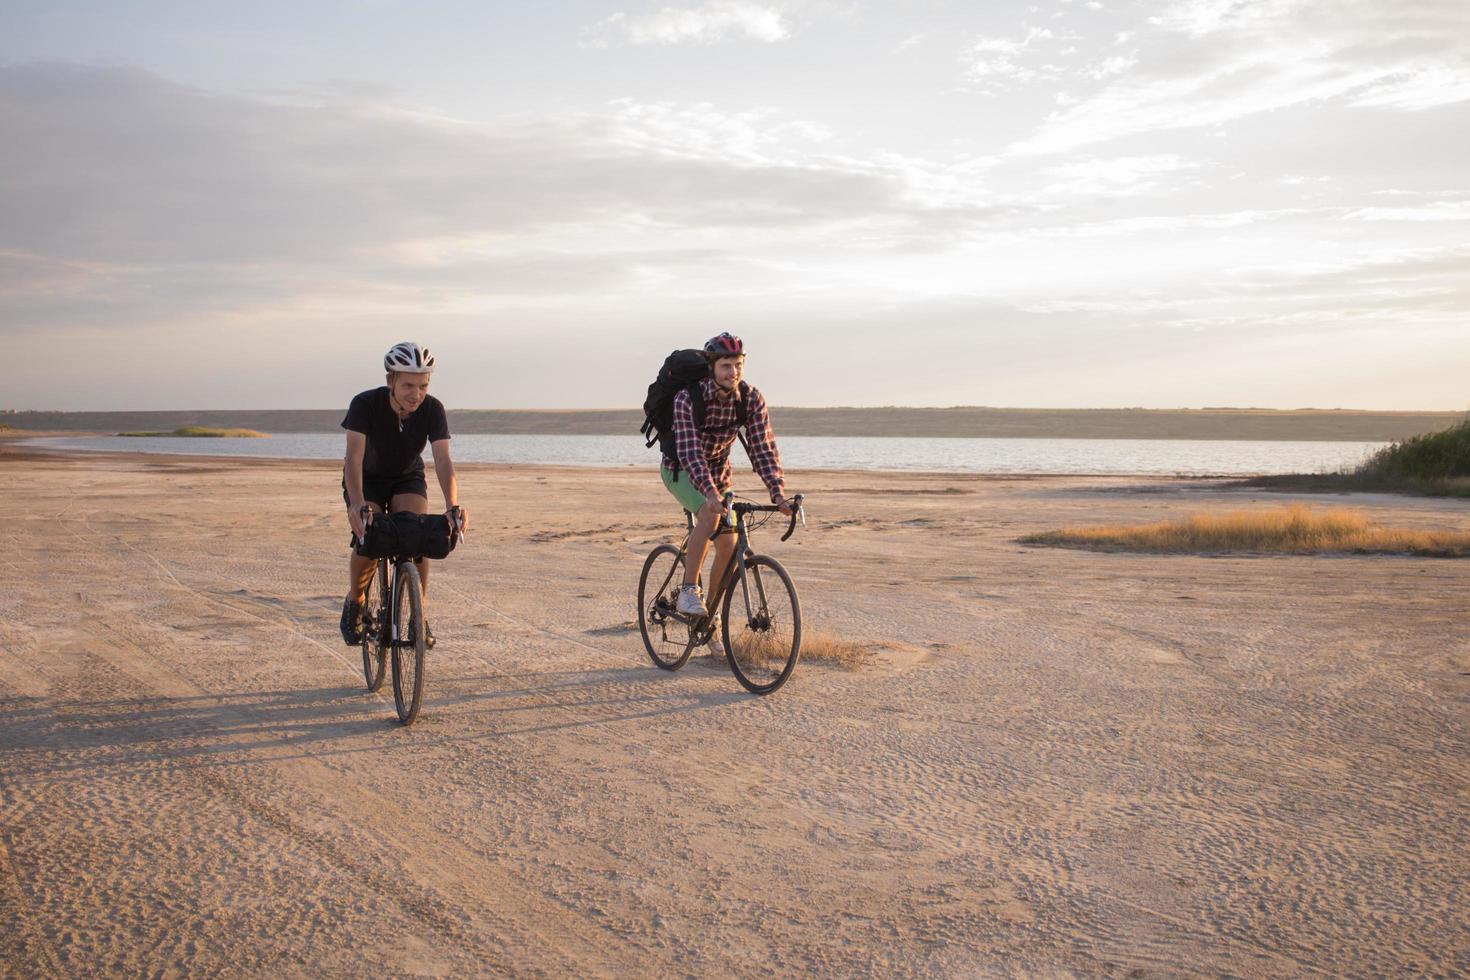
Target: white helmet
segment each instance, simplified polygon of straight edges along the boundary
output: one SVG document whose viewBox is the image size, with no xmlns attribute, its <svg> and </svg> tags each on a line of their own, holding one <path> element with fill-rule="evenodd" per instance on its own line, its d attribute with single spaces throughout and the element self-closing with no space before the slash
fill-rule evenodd
<svg viewBox="0 0 1470 980">
<path fill-rule="evenodd" d="M 428 349 L 410 341 L 395 344 L 384 356 L 384 367 L 386 371 L 419 374 L 427 374 L 433 371 L 436 360 Z"/>
</svg>

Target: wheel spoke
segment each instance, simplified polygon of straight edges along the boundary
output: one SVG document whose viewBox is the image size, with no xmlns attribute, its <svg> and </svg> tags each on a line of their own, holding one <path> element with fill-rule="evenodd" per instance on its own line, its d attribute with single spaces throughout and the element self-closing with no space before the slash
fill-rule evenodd
<svg viewBox="0 0 1470 980">
<path fill-rule="evenodd" d="M 739 587 L 730 589 L 724 601 L 724 640 L 732 667 L 737 678 L 747 689 L 760 694 L 771 693 L 787 681 L 799 657 L 801 634 L 799 598 L 788 574 L 775 560 L 764 556 L 754 556 L 748 560 Z"/>
<path fill-rule="evenodd" d="M 412 562 L 398 564 L 393 590 L 394 624 L 391 656 L 395 705 L 400 720 L 406 725 L 412 724 L 419 712 L 423 694 L 426 651 L 420 577 Z"/>
<path fill-rule="evenodd" d="M 678 588 L 683 578 L 683 557 L 678 548 L 666 543 L 654 549 L 646 559 L 640 578 L 638 594 L 638 623 L 646 650 L 655 664 L 664 670 L 676 670 L 686 663 L 693 649 L 693 638 L 687 625 L 675 616 Z"/>
<path fill-rule="evenodd" d="M 385 678 L 388 660 L 388 651 L 384 644 L 384 630 L 389 611 L 389 601 L 386 564 L 380 560 L 374 573 L 375 577 L 365 594 L 361 642 L 364 676 L 369 692 L 376 692 L 381 689 Z"/>
</svg>

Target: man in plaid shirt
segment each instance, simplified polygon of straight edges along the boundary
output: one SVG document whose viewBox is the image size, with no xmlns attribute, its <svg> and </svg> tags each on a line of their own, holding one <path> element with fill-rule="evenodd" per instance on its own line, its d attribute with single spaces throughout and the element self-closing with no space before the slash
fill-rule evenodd
<svg viewBox="0 0 1470 980">
<path fill-rule="evenodd" d="M 673 422 L 677 459 L 664 458 L 661 473 L 666 487 L 697 520 L 688 545 L 684 582 L 677 603 L 679 613 L 701 616 L 708 615 L 697 580 L 710 539 L 720 518 L 730 522 L 731 516 L 724 508 L 723 496 L 732 486 L 730 451 L 738 435 L 740 415 L 745 415 L 746 448 L 754 469 L 768 488 L 771 500 L 783 514 L 791 515 L 792 506 L 784 496 L 783 472 L 763 396 L 755 388 L 742 383 L 744 352 L 740 338 L 724 332 L 705 343 L 704 351 L 710 362 L 710 375 L 697 383 L 703 396 L 704 414 L 703 425 L 696 424 L 693 402 L 687 389 L 677 393 L 673 401 Z M 709 581 L 717 584 L 733 554 L 736 541 L 734 534 L 717 537 Z"/>
</svg>

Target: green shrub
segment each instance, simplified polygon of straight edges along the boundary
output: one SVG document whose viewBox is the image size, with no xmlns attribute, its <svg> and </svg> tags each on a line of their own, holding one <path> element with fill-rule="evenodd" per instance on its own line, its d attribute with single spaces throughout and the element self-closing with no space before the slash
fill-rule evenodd
<svg viewBox="0 0 1470 980">
<path fill-rule="evenodd" d="M 1470 477 L 1470 417 L 1446 430 L 1412 437 L 1381 449 L 1357 468 L 1356 475 L 1375 481 L 1436 481 Z"/>
</svg>

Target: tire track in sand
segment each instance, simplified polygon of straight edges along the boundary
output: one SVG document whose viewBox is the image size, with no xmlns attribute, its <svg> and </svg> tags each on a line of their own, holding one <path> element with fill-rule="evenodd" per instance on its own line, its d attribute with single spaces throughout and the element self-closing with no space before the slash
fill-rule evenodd
<svg viewBox="0 0 1470 980">
<path fill-rule="evenodd" d="M 305 840 L 335 866 L 358 878 L 383 893 L 428 870 L 435 886 L 422 887 L 402 905 L 447 939 L 467 943 L 476 936 L 499 932 L 522 933 L 522 952 L 537 951 L 529 960 L 546 967 L 559 962 L 566 971 L 586 971 L 590 962 L 621 970 L 648 966 L 660 957 L 643 948 L 632 960 L 606 944 L 613 935 L 558 903 L 527 892 L 522 885 L 488 867 L 479 856 L 433 830 L 413 813 L 379 794 L 369 793 L 359 782 L 301 756 L 297 765 L 312 770 L 306 780 L 315 795 L 339 802 L 357 798 L 345 812 L 373 815 L 383 844 L 406 838 L 415 841 L 414 868 L 399 868 L 404 878 L 389 880 L 351 856 L 355 845 L 312 834 L 282 808 L 263 801 L 258 773 L 247 787 L 236 786 L 227 774 L 186 765 L 176 768 L 206 782 L 279 831 Z M 94 650 L 142 689 L 165 698 L 194 698 L 209 692 L 173 672 L 170 680 L 159 673 L 169 658 L 147 654 L 141 648 L 160 638 L 156 627 L 141 645 L 127 635 L 149 624 L 115 618 L 112 625 L 93 634 L 100 642 Z M 283 609 L 276 618 L 226 602 L 183 581 L 156 556 L 121 539 L 116 542 L 149 561 L 162 584 L 258 621 L 282 625 L 342 662 L 355 681 L 360 683 L 360 671 L 300 628 Z M 514 896 L 514 922 L 502 916 L 470 932 L 454 928 L 457 921 L 475 919 L 470 911 L 445 899 L 455 893 Z M 248 707 L 233 707 L 228 710 L 245 718 L 255 715 Z M 538 923 L 541 927 L 528 931 L 516 923 Z M 473 882 L 465 880 L 465 869 L 472 869 Z"/>
</svg>

